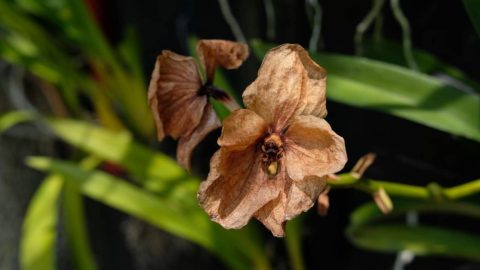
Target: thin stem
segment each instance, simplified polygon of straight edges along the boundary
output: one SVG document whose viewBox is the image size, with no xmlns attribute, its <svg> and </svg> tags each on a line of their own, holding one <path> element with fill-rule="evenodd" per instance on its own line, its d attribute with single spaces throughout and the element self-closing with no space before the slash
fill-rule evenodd
<svg viewBox="0 0 480 270">
<path fill-rule="evenodd" d="M 363 46 L 362 48 L 363 37 L 365 33 L 368 29 L 372 23 L 374 19 L 378 16 L 384 4 L 385 0 L 373 0 L 373 3 L 371 9 L 362 21 L 358 24 L 356 28 L 356 32 L 354 37 L 355 49 L 357 55 L 362 55 L 363 53 Z"/>
<path fill-rule="evenodd" d="M 312 29 L 312 33 L 309 42 L 309 50 L 313 52 L 317 52 L 321 31 L 321 26 L 322 10 L 320 5 L 317 0 L 306 0 L 306 2 L 313 10 Z"/>
<path fill-rule="evenodd" d="M 380 188 L 384 188 L 389 195 L 425 200 L 439 200 L 438 196 L 441 196 L 445 199 L 452 200 L 456 200 L 479 193 L 480 193 L 480 179 L 475 180 L 453 187 L 447 188 L 443 188 L 437 184 L 433 183 L 426 186 L 419 186 L 375 180 L 364 178 L 359 178 L 349 172 L 344 174 L 340 174 L 337 179 L 329 179 L 328 182 L 329 186 L 333 188 L 353 188 L 372 194 Z M 433 191 L 437 190 L 441 193 L 439 194 Z"/>
<path fill-rule="evenodd" d="M 444 189 L 443 192 L 446 198 L 450 199 L 451 200 L 459 199 L 465 197 L 470 196 L 476 193 L 480 192 L 480 179 L 476 179 L 478 180 L 471 181 L 454 187 Z"/>
<path fill-rule="evenodd" d="M 230 8 L 228 1 L 229 0 L 218 0 L 221 10 L 223 16 L 226 21 L 230 27 L 234 36 L 235 36 L 236 40 L 240 42 L 246 43 L 246 39 L 237 21 L 233 15 Z"/>
<path fill-rule="evenodd" d="M 272 0 L 264 0 L 265 13 L 266 17 L 266 35 L 268 39 L 273 41 L 274 40 L 276 35 L 275 28 L 275 11 Z"/>
<path fill-rule="evenodd" d="M 418 67 L 413 55 L 411 41 L 411 35 L 409 23 L 402 11 L 399 4 L 399 0 L 391 0 L 391 8 L 395 18 L 399 24 L 402 30 L 403 34 L 403 46 L 404 56 L 406 60 L 409 67 L 414 70 L 418 70 Z"/>
<path fill-rule="evenodd" d="M 286 226 L 286 231 L 285 242 L 288 254 L 290 259 L 291 269 L 296 270 L 304 270 L 305 267 L 302 255 L 301 244 L 301 238 L 302 218 L 296 218 L 296 219 L 289 221 Z"/>
</svg>

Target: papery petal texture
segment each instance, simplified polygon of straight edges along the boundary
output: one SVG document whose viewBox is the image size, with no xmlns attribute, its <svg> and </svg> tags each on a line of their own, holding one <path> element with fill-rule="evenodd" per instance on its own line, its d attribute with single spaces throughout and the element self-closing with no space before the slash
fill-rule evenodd
<svg viewBox="0 0 480 270">
<path fill-rule="evenodd" d="M 190 162 L 193 151 L 197 144 L 201 142 L 209 133 L 221 126 L 221 124 L 212 106 L 211 105 L 207 105 L 204 110 L 202 118 L 200 122 L 196 128 L 189 135 L 181 137 L 178 142 L 177 149 L 177 160 L 180 165 L 188 170 L 191 168 Z"/>
<path fill-rule="evenodd" d="M 282 175 L 273 181 L 281 180 L 277 183 L 282 185 L 278 197 L 271 201 L 256 212 L 254 216 L 266 226 L 272 233 L 275 237 L 283 237 L 285 234 L 285 222 L 292 219 L 302 213 L 310 209 L 314 204 L 318 197 L 324 189 L 326 185 L 326 177 L 309 177 L 301 182 L 293 182 L 284 171 Z"/>
<path fill-rule="evenodd" d="M 149 104 L 157 126 L 157 136 L 159 140 L 163 139 L 166 134 L 176 139 L 180 136 L 191 133 L 196 128 L 200 121 L 207 102 L 207 97 L 199 97 L 197 93 L 202 84 L 200 76 L 195 62 L 193 58 L 179 55 L 167 50 L 163 50 L 161 55 L 158 56 L 149 86 L 148 95 Z"/>
<path fill-rule="evenodd" d="M 267 123 L 271 123 L 278 127 L 284 127 L 290 120 L 293 117 L 300 114 L 310 114 L 321 117 L 326 115 L 325 98 L 325 91 L 326 71 L 310 59 L 307 52 L 300 46 L 295 44 L 285 44 L 272 49 L 267 53 L 259 70 L 257 79 L 253 83 L 248 86 L 243 95 L 244 102 L 248 109 L 255 111 L 265 119 Z"/>
<path fill-rule="evenodd" d="M 257 150 L 253 145 L 241 151 L 231 151 L 226 148 L 222 148 L 216 152 L 211 161 L 211 167 L 207 180 L 201 183 L 198 195 L 199 202 L 202 207 L 212 219 L 226 228 L 240 228 L 247 224 L 252 215 L 271 200 L 277 197 L 280 191 L 277 187 L 278 183 L 274 181 L 270 181 L 263 171 L 260 159 L 256 158 L 258 155 Z"/>
<path fill-rule="evenodd" d="M 239 67 L 248 56 L 249 53 L 247 44 L 223 40 L 200 40 L 197 46 L 197 52 L 203 67 L 206 73 L 207 81 L 213 82 L 215 70 L 218 66 L 228 69 L 234 69 Z"/>
<path fill-rule="evenodd" d="M 285 157 L 285 161 L 289 177 L 295 181 L 301 181 L 307 176 L 315 176 L 322 177 L 329 174 L 337 172 L 343 168 L 347 160 L 344 139 L 335 133 L 327 122 L 323 119 L 313 116 L 297 116 L 289 127 L 285 135 L 287 142 L 287 147 Z"/>
<path fill-rule="evenodd" d="M 245 109 L 240 109 L 231 113 L 224 121 L 221 135 L 218 140 L 218 144 L 223 147 L 227 147 L 230 149 L 234 149 L 241 150 L 256 143 L 261 136 L 265 133 L 267 126 L 263 118 L 258 115 L 253 111 Z"/>
</svg>

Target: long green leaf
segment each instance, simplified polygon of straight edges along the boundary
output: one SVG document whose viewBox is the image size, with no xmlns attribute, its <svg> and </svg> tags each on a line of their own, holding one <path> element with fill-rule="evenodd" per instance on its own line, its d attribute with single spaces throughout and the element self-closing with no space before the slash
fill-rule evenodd
<svg viewBox="0 0 480 270">
<path fill-rule="evenodd" d="M 435 56 L 427 52 L 417 48 L 413 48 L 412 51 L 418 66 L 419 71 L 429 74 L 442 73 L 447 75 L 459 81 L 475 92 L 480 93 L 480 84 L 469 77 L 459 69 L 444 62 Z M 365 41 L 363 55 L 370 58 L 403 66 L 408 67 L 407 63 L 403 54 L 403 48 L 401 44 L 385 39 L 374 40 L 370 39 L 370 40 Z"/>
<path fill-rule="evenodd" d="M 480 1 L 476 0 L 463 0 L 466 9 L 472 23 L 478 35 L 480 36 Z"/>
<path fill-rule="evenodd" d="M 395 208 L 393 212 L 387 215 L 380 212 L 374 203 L 367 203 L 356 209 L 351 215 L 351 221 L 346 231 L 347 236 L 353 243 L 359 247 L 375 251 L 386 252 L 397 252 L 403 250 L 408 250 L 413 252 L 418 255 L 440 255 L 452 257 L 457 257 L 479 261 L 480 247 L 480 235 L 452 229 L 426 225 L 409 226 L 385 221 L 403 214 L 409 211 L 414 211 L 418 213 L 436 213 L 461 215 L 477 219 L 480 218 L 480 207 L 476 205 L 457 202 L 448 202 L 436 204 L 403 200 L 395 201 Z"/>
<path fill-rule="evenodd" d="M 77 270 L 93 270 L 97 269 L 93 253 L 90 246 L 89 236 L 86 222 L 82 195 L 81 194 L 77 186 L 66 180 L 63 191 L 63 215 L 65 222 L 65 230 L 67 234 L 68 241 L 72 256 L 72 260 Z M 90 157 L 82 160 L 81 165 L 84 169 L 93 169 L 102 161 L 94 157 Z"/>
<path fill-rule="evenodd" d="M 413 252 L 418 255 L 441 255 L 451 257 L 456 257 L 468 259 L 476 261 L 480 261 L 480 236 L 454 230 L 440 228 L 432 226 L 423 226 L 409 227 L 405 225 L 373 225 L 360 229 L 347 231 L 347 235 L 357 246 L 374 251 L 387 252 L 398 252 L 404 250 L 408 250 Z"/>
<path fill-rule="evenodd" d="M 180 167 L 170 158 L 160 153 L 152 151 L 135 142 L 130 133 L 113 131 L 84 122 L 67 119 L 51 119 L 47 122 L 53 129 L 54 133 L 70 144 L 87 152 L 109 161 L 114 162 L 126 167 L 133 176 L 151 190 L 160 192 L 166 188 L 171 183 L 177 183 L 181 181 L 189 181 L 189 177 L 184 170 Z"/>
<path fill-rule="evenodd" d="M 140 189 L 122 180 L 100 171 L 87 171 L 72 163 L 52 160 L 45 158 L 31 158 L 27 161 L 30 166 L 40 170 L 57 172 L 65 176 L 68 181 L 78 187 L 81 191 L 85 195 L 126 213 L 146 221 L 173 234 L 190 240 L 216 253 L 233 269 L 249 269 L 252 262 L 245 259 L 244 254 L 248 256 L 249 252 L 240 250 L 236 242 L 232 242 L 231 239 L 239 239 L 209 220 L 206 214 L 196 205 L 186 205 L 164 196 L 159 197 Z M 250 247 L 256 249 L 254 245 Z"/>
<path fill-rule="evenodd" d="M 233 245 L 238 248 L 239 252 L 249 257 L 256 265 L 257 269 L 269 269 L 269 264 L 254 229 L 248 228 L 238 231 L 226 231 L 208 220 L 202 209 L 199 208 L 196 199 L 196 192 L 198 188 L 199 180 L 190 176 L 174 161 L 166 155 L 153 151 L 135 142 L 129 132 L 115 132 L 84 122 L 65 119 L 49 119 L 47 122 L 58 136 L 70 144 L 89 153 L 98 157 L 124 166 L 131 175 L 148 190 L 153 192 L 168 201 L 190 209 L 205 220 L 216 233 L 206 234 L 214 237 L 216 245 L 220 247 L 224 245 Z M 190 216 L 186 214 L 182 218 L 189 221 Z M 230 256 L 228 253 L 220 255 Z M 237 253 L 231 256 L 238 256 Z"/>
<path fill-rule="evenodd" d="M 10 128 L 17 124 L 28 121 L 32 120 L 33 116 L 31 113 L 24 111 L 12 111 L 1 115 L 0 116 L 0 134 L 6 131 Z"/>
<path fill-rule="evenodd" d="M 20 247 L 20 265 L 22 270 L 35 270 L 39 269 L 46 270 L 52 270 L 56 269 L 56 254 L 55 250 L 56 234 L 56 230 L 58 218 L 58 202 L 61 192 L 63 184 L 63 180 L 61 176 L 57 175 L 53 175 L 46 178 L 39 187 L 30 203 L 23 223 Z"/>
<path fill-rule="evenodd" d="M 353 106 L 380 111 L 407 119 L 434 128 L 457 135 L 480 141 L 480 95 L 467 93 L 446 84 L 432 77 L 397 66 L 364 58 L 327 53 L 312 54 L 313 59 L 326 68 L 329 72 L 327 87 L 327 94 L 329 99 Z M 261 58 L 273 46 L 257 41 L 252 44 L 256 54 Z"/>
</svg>

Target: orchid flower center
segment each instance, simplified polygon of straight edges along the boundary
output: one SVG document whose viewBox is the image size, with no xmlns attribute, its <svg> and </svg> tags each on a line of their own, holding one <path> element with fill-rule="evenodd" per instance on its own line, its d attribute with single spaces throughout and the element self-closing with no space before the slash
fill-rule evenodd
<svg viewBox="0 0 480 270">
<path fill-rule="evenodd" d="M 283 154 L 284 149 L 283 148 L 283 143 L 281 138 L 278 134 L 274 133 L 266 137 L 261 145 L 261 149 L 263 153 L 262 158 L 263 165 L 265 170 L 270 177 L 276 176 L 279 170 L 280 162 L 279 162 Z"/>
</svg>

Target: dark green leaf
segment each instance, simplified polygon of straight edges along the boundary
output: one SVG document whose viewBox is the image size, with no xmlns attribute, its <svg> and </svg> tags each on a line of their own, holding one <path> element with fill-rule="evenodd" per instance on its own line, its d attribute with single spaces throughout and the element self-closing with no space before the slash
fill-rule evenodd
<svg viewBox="0 0 480 270">
<path fill-rule="evenodd" d="M 478 35 L 480 36 L 480 1 L 478 0 L 463 0 L 466 9 L 472 23 Z"/>
<path fill-rule="evenodd" d="M 351 214 L 350 223 L 346 231 L 348 238 L 356 245 L 362 248 L 376 251 L 387 252 L 398 252 L 402 250 L 408 250 L 413 252 L 418 255 L 440 255 L 454 257 L 459 257 L 474 260 L 480 260 L 478 256 L 480 249 L 480 235 L 464 231 L 459 231 L 452 229 L 426 225 L 422 224 L 413 226 L 409 226 L 390 222 L 385 222 L 393 217 L 397 217 L 413 211 L 419 214 L 427 213 L 434 214 L 453 214 L 478 219 L 480 218 L 480 207 L 476 205 L 458 202 L 448 202 L 440 203 L 422 202 L 403 200 L 396 200 L 394 211 L 386 215 L 380 212 L 377 206 L 373 203 L 367 203 L 358 208 Z"/>
</svg>

